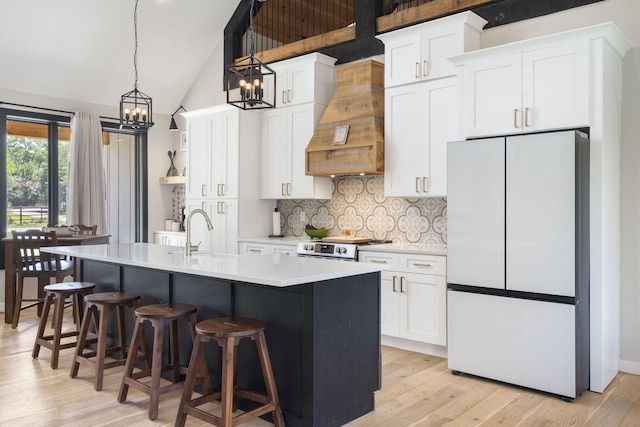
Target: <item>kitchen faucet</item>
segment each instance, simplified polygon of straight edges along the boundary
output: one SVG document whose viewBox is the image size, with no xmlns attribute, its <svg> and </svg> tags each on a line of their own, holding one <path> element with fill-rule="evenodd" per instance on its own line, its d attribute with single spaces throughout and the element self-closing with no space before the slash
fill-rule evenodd
<svg viewBox="0 0 640 427">
<path fill-rule="evenodd" d="M 197 245 L 191 245 L 190 237 L 191 227 L 191 220 L 192 216 L 196 213 L 201 213 L 205 218 L 208 230 L 210 231 L 214 228 L 207 213 L 202 209 L 197 208 L 191 211 L 187 217 L 185 222 L 186 240 L 185 256 L 191 256 L 192 252 L 198 251 L 200 243 Z"/>
</svg>

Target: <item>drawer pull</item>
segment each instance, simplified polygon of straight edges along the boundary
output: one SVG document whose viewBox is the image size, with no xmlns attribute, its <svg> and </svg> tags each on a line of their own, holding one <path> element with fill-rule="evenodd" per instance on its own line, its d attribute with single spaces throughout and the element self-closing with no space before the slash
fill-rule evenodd
<svg viewBox="0 0 640 427">
<path fill-rule="evenodd" d="M 431 264 L 417 263 L 412 264 L 416 267 L 430 267 L 432 266 Z"/>
<path fill-rule="evenodd" d="M 383 260 L 371 260 L 368 262 L 379 264 L 387 264 L 387 261 Z"/>
<path fill-rule="evenodd" d="M 262 253 L 262 250 L 258 249 L 249 248 L 251 249 L 247 250 L 251 253 Z"/>
</svg>

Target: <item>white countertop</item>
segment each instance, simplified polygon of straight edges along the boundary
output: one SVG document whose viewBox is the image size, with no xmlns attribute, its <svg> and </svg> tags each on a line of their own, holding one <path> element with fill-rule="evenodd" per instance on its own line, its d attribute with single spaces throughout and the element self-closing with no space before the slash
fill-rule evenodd
<svg viewBox="0 0 640 427">
<path fill-rule="evenodd" d="M 386 252 L 403 253 L 429 255 L 439 255 L 446 256 L 446 251 L 447 247 L 443 245 L 416 244 L 414 243 L 384 243 L 386 244 L 367 245 L 361 246 L 357 249 L 360 251 L 371 251 Z"/>
<path fill-rule="evenodd" d="M 77 257 L 85 259 L 187 274 L 279 287 L 283 287 L 375 272 L 386 269 L 384 265 L 281 255 L 245 255 L 213 254 L 205 252 L 197 253 L 190 257 L 183 256 L 184 248 L 144 243 L 125 244 L 93 245 L 48 247 L 41 249 L 46 252 Z"/>
<path fill-rule="evenodd" d="M 358 251 L 374 251 L 400 253 L 418 254 L 427 255 L 439 255 L 446 256 L 446 245 L 415 244 L 416 243 L 384 243 L 386 244 L 364 245 L 358 247 Z M 239 238 L 240 242 L 263 244 L 277 244 L 295 247 L 298 242 L 305 242 L 311 240 L 306 236 L 288 236 L 280 238 L 259 237 L 249 238 Z M 316 242 L 319 240 L 313 240 Z"/>
</svg>

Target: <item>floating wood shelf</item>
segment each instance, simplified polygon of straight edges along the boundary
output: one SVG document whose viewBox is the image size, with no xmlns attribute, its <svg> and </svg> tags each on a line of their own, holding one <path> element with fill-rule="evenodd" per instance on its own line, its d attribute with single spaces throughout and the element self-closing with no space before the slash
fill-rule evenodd
<svg viewBox="0 0 640 427">
<path fill-rule="evenodd" d="M 184 176 L 171 176 L 169 177 L 160 177 L 159 181 L 161 185 L 162 184 L 185 184 L 186 182 L 186 177 Z"/>
</svg>

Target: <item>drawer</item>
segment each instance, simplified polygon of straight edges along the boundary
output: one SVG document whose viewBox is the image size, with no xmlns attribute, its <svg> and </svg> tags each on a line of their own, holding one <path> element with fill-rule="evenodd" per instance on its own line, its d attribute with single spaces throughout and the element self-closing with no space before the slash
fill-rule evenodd
<svg viewBox="0 0 640 427">
<path fill-rule="evenodd" d="M 418 273 L 446 276 L 446 256 L 428 255 L 418 255 L 400 254 L 400 269 Z"/>
<path fill-rule="evenodd" d="M 393 253 L 381 252 L 373 252 L 359 251 L 358 256 L 358 261 L 379 264 L 383 264 L 390 265 L 392 269 L 396 269 L 400 266 L 399 261 L 398 254 Z"/>
</svg>

